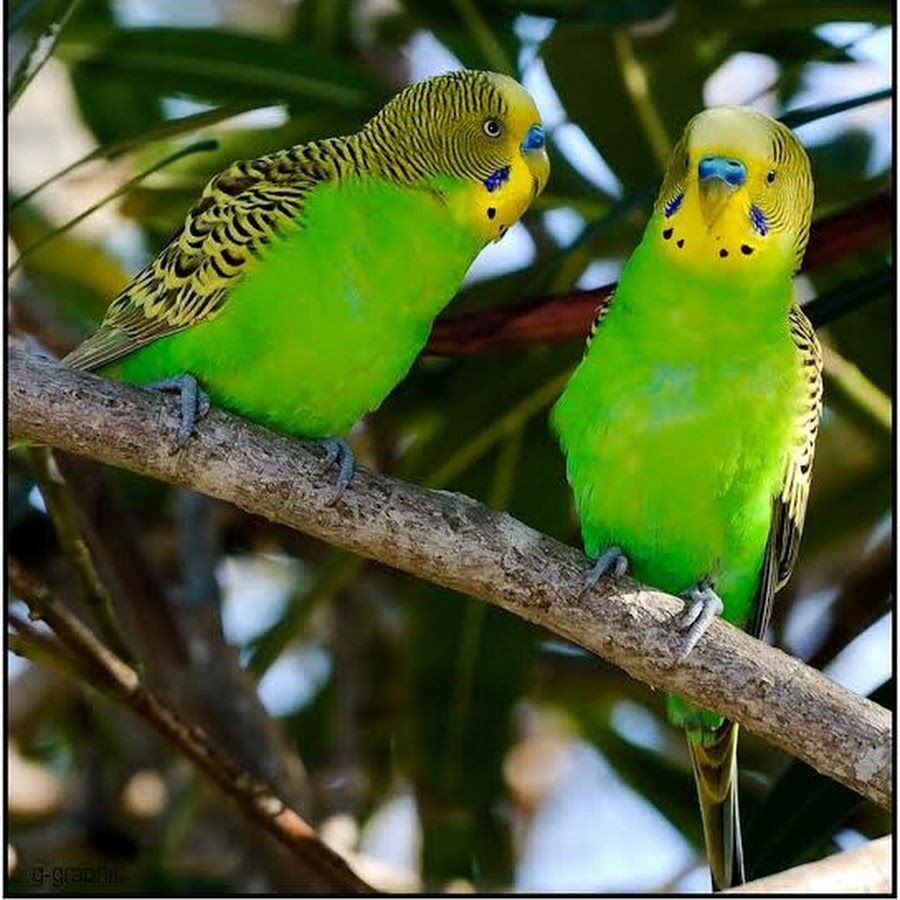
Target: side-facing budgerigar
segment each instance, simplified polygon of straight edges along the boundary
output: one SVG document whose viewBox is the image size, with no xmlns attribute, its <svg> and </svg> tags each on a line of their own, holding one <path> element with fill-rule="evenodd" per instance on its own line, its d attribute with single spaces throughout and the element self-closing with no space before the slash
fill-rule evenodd
<svg viewBox="0 0 900 900">
<path fill-rule="evenodd" d="M 596 560 L 589 581 L 612 569 L 619 574 L 629 568 L 640 581 L 686 598 L 681 658 L 686 657 L 715 614 L 760 638 L 765 634 L 775 592 L 788 580 L 795 562 L 804 521 L 822 396 L 820 349 L 812 327 L 794 299 L 792 281 L 807 245 L 813 201 L 813 186 L 808 156 L 788 127 L 751 108 L 725 107 L 706 110 L 692 119 L 675 148 L 644 237 L 625 266 L 610 305 L 597 316 L 584 357 L 551 414 L 564 451 L 587 554 Z M 737 789 L 737 724 L 672 697 L 669 715 L 687 730 L 714 888 L 721 889 L 744 881 Z"/>
<path fill-rule="evenodd" d="M 331 459 L 341 459 L 336 495 L 350 482 L 354 460 L 342 438 L 361 415 L 377 407 L 408 370 L 427 339 L 435 317 L 453 297 L 477 254 L 518 220 L 545 185 L 550 171 L 540 116 L 530 95 L 513 79 L 493 72 L 461 71 L 434 77 L 403 89 L 355 134 L 311 142 L 233 165 L 212 179 L 169 244 L 112 302 L 99 329 L 63 360 L 66 364 L 138 385 L 179 391 L 182 405 L 179 445 L 188 439 L 197 416 L 210 402 L 288 434 L 327 440 Z"/>
</svg>

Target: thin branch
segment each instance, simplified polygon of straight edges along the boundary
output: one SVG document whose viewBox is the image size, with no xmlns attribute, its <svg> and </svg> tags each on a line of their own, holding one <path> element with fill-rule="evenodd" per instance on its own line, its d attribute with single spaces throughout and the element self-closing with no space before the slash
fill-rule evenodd
<svg viewBox="0 0 900 900">
<path fill-rule="evenodd" d="M 103 469 L 81 458 L 57 451 L 53 459 L 65 482 L 68 500 L 77 514 L 78 531 L 101 583 L 111 596 L 119 620 L 140 665 L 142 678 L 147 686 L 158 693 L 164 701 L 183 713 L 188 713 L 182 702 L 189 690 L 194 676 L 190 669 L 188 643 L 173 608 L 164 576 L 148 555 L 141 529 L 135 519 L 135 511 Z"/>
<path fill-rule="evenodd" d="M 835 684 L 817 671 L 717 620 L 683 665 L 673 664 L 680 636 L 670 624 L 683 602 L 628 579 L 603 579 L 593 590 L 582 590 L 587 561 L 581 553 L 465 496 L 419 487 L 360 470 L 339 502 L 329 507 L 331 484 L 322 476 L 320 451 L 213 409 L 184 449 L 173 453 L 178 414 L 174 400 L 66 368 L 51 360 L 27 354 L 20 342 L 8 343 L 8 425 L 10 437 L 58 446 L 68 451 L 203 492 L 346 549 L 502 607 L 618 665 L 634 677 L 733 718 L 777 746 L 884 807 L 892 804 L 892 723 L 889 711 Z"/>
<path fill-rule="evenodd" d="M 15 654 L 43 668 L 30 667 L 30 671 L 49 671 L 55 674 L 77 680 L 86 678 L 86 673 L 83 667 L 79 668 L 77 661 L 72 658 L 65 648 L 52 633 L 40 630 L 29 621 L 11 610 L 7 610 L 7 622 L 12 631 L 7 630 L 7 648 Z M 16 686 L 20 679 L 12 683 Z"/>
<path fill-rule="evenodd" d="M 879 297 L 885 297 L 892 293 L 895 281 L 895 273 L 892 265 L 885 260 L 885 264 L 852 281 L 840 283 L 803 304 L 804 311 L 815 329 L 827 324 Z"/>
<path fill-rule="evenodd" d="M 501 308 L 487 309 L 461 315 L 450 315 L 439 318 L 434 327 L 427 348 L 427 353 L 449 356 L 474 354 L 489 350 L 586 336 L 598 307 L 607 302 L 617 285 L 611 284 L 591 290 L 574 290 L 566 294 Z M 819 220 L 813 224 L 803 270 L 812 271 L 881 241 L 887 242 L 891 236 L 893 203 L 889 192 L 883 191 L 862 203 Z"/>
<path fill-rule="evenodd" d="M 7 565 L 10 588 L 44 619 L 71 654 L 87 663 L 97 675 L 92 685 L 122 702 L 160 734 L 178 747 L 221 790 L 235 801 L 246 816 L 271 833 L 318 874 L 322 882 L 317 886 L 362 893 L 372 892 L 372 888 L 354 874 L 342 858 L 320 841 L 312 827 L 269 788 L 267 784 L 240 770 L 220 756 L 201 731 L 184 722 L 142 685 L 135 671 L 109 649 L 74 615 L 50 595 L 47 587 L 36 580 L 11 559 Z"/>
<path fill-rule="evenodd" d="M 76 510 L 69 494 L 67 484 L 57 465 L 51 450 L 46 447 L 30 447 L 29 452 L 45 504 L 54 524 L 66 559 L 74 572 L 80 590 L 81 598 L 90 612 L 106 643 L 129 663 L 134 661 L 134 655 L 124 639 L 109 592 L 97 573 L 90 553 L 79 529 Z"/>
<path fill-rule="evenodd" d="M 754 880 L 724 893 L 781 894 L 797 896 L 802 894 L 843 895 L 877 894 L 890 896 L 894 890 L 892 865 L 893 849 L 893 837 L 889 835 L 870 842 L 864 846 L 829 856 L 817 861 L 792 868 L 779 873 Z"/>
</svg>

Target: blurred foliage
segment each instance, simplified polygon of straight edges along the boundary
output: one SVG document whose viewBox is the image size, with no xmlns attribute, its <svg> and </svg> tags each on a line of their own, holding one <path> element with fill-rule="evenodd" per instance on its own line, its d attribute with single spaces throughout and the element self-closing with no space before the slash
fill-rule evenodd
<svg viewBox="0 0 900 900">
<path fill-rule="evenodd" d="M 66 222 L 53 203 L 65 190 L 83 190 L 84 207 L 198 139 L 214 138 L 214 146 L 165 166 L 119 199 L 106 234 L 78 228 L 56 237 L 28 258 L 11 285 L 13 322 L 61 353 L 89 331 L 129 271 L 162 247 L 207 179 L 235 158 L 357 128 L 410 77 L 409 42 L 426 31 L 466 66 L 498 69 L 551 84 L 567 117 L 549 127 L 553 172 L 548 190 L 523 222 L 535 252 L 525 267 L 467 285 L 454 311 L 521 302 L 576 286 L 594 261 L 621 262 L 639 239 L 667 153 L 687 119 L 702 107 L 710 76 L 740 52 L 758 53 L 773 61 L 778 76 L 755 95 L 731 83 L 735 101 L 765 97 L 777 114 L 797 108 L 813 62 L 828 63 L 852 75 L 858 68 L 852 42 L 836 45 L 819 28 L 829 22 L 892 23 L 889 3 L 787 0 L 723 3 L 718 0 L 455 0 L 449 3 L 328 0 L 185 3 L 15 0 L 8 5 L 8 41 L 14 68 L 53 24 L 64 20 L 50 66 L 63 67 L 75 113 L 96 149 L 67 176 L 32 194 L 41 177 L 14 184 L 9 234 L 19 253 Z M 360 823 L 411 784 L 422 824 L 421 884 L 435 890 L 457 877 L 489 890 L 513 885 L 516 857 L 541 796 L 513 794 L 503 763 L 523 740 L 522 709 L 551 708 L 697 849 L 702 843 L 687 757 L 678 734 L 665 723 L 663 699 L 583 654 L 561 653 L 560 644 L 498 610 L 323 547 L 219 505 L 213 517 L 217 561 L 294 560 L 286 599 L 272 619 L 250 606 L 260 590 L 235 590 L 229 600 L 254 625 L 238 646 L 256 678 L 315 652 L 327 662 L 278 725 L 306 769 L 304 811 L 316 824 L 347 811 Z M 9 840 L 19 855 L 15 890 L 49 889 L 28 880 L 36 865 L 125 866 L 116 892 L 242 891 L 278 883 L 246 838 L 217 821 L 219 806 L 168 749 L 131 733 L 130 720 L 86 690 L 46 709 L 13 735 L 26 753 L 68 784 L 66 803 L 40 822 L 13 815 Z M 581 357 L 579 341 L 464 358 L 425 359 L 353 436 L 363 463 L 434 488 L 466 492 L 574 545 L 579 541 L 559 452 L 546 426 L 546 411 L 565 372 Z M 792 583 L 777 604 L 774 635 L 804 659 L 826 647 L 831 660 L 889 610 L 890 554 L 873 552 L 891 516 L 893 440 L 838 391 L 828 393 L 804 546 Z M 747 735 L 742 745 L 748 862 L 756 875 L 828 852 L 847 828 L 871 838 L 891 829 L 886 814 Z M 812 295 L 857 291 L 855 307 L 822 329 L 822 339 L 862 371 L 873 389 L 892 397 L 894 301 L 882 271 L 892 264 L 888 234 L 882 242 L 810 274 Z M 891 172 L 874 166 L 871 125 L 888 130 L 885 103 L 829 118 L 837 127 L 811 146 L 819 215 L 846 208 L 886 188 Z M 179 596 L 182 564 L 172 488 L 108 472 L 131 538 L 164 591 L 154 600 L 163 606 Z M 68 575 L 45 515 L 30 500 L 35 481 L 24 455 L 9 456 L 7 532 L 10 550 L 67 596 Z M 144 821 L 121 812 L 118 792 L 135 769 L 149 766 L 163 775 L 170 795 L 165 813 Z M 29 83 L 25 65 L 10 123 L 10 155 L 32 154 L 21 119 L 49 66 Z M 623 188 L 585 175 L 584 159 L 562 137 L 577 126 Z M 635 704 L 658 724 L 653 742 L 627 731 L 615 713 Z M 564 209 L 578 222 L 575 237 L 557 238 L 548 215 Z M 632 837 L 636 885 L 653 847 L 637 832 Z M 889 648 L 882 641 L 872 662 L 874 677 L 886 677 Z M 125 260 L 114 232 L 122 225 L 139 244 Z M 216 22 L 198 26 L 193 16 L 201 6 Z M 230 847 L 240 866 L 223 865 L 221 847 Z M 128 18 L 150 10 L 153 22 Z"/>
</svg>

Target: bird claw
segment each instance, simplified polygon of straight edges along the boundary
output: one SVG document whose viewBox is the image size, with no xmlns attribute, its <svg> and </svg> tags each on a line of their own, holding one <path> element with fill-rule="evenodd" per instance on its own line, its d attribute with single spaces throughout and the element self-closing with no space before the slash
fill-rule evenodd
<svg viewBox="0 0 900 900">
<path fill-rule="evenodd" d="M 597 583 L 601 577 L 611 571 L 613 577 L 618 578 L 627 572 L 629 565 L 628 559 L 618 546 L 611 546 L 600 554 L 586 574 L 584 581 L 584 589 L 586 590 Z"/>
<path fill-rule="evenodd" d="M 351 482 L 355 471 L 355 460 L 354 455 L 347 442 L 342 439 L 326 438 L 319 441 L 326 451 L 326 455 L 319 471 L 326 472 L 333 464 L 338 463 L 338 473 L 333 491 L 326 501 L 326 506 L 331 506 L 339 499 Z"/>
<path fill-rule="evenodd" d="M 182 449 L 194 431 L 197 421 L 208 413 L 211 405 L 208 395 L 200 388 L 197 379 L 188 372 L 179 376 L 160 380 L 144 385 L 145 389 L 157 392 L 168 392 L 177 393 L 180 398 L 180 420 L 175 441 L 175 450 Z"/>
<path fill-rule="evenodd" d="M 715 617 L 721 615 L 724 609 L 724 603 L 715 591 L 711 579 L 705 578 L 680 596 L 685 599 L 685 608 L 677 619 L 676 625 L 681 630 L 687 630 L 676 657 L 678 664 L 686 659 Z"/>
<path fill-rule="evenodd" d="M 209 412 L 211 408 L 211 403 L 207 394 L 198 387 L 198 391 L 196 409 L 196 413 L 197 419 L 204 418 Z"/>
</svg>

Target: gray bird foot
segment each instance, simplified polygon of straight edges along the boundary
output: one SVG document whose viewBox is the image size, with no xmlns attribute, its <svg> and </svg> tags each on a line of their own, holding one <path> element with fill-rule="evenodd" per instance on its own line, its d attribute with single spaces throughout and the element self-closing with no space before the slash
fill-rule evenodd
<svg viewBox="0 0 900 900">
<path fill-rule="evenodd" d="M 325 505 L 333 505 L 345 491 L 352 479 L 355 469 L 355 457 L 350 447 L 344 439 L 327 438 L 317 441 L 326 451 L 326 455 L 320 470 L 324 472 L 337 462 L 338 468 L 338 473 L 333 490 Z"/>
<path fill-rule="evenodd" d="M 601 553 L 586 574 L 585 579 L 585 589 L 595 584 L 604 575 L 611 571 L 614 578 L 625 574 L 629 566 L 629 561 L 618 546 L 611 546 Z"/>
<path fill-rule="evenodd" d="M 681 595 L 686 601 L 684 610 L 677 620 L 678 627 L 687 632 L 680 647 L 676 658 L 679 663 L 684 661 L 707 629 L 714 618 L 724 611 L 724 603 L 713 588 L 711 579 L 705 578 Z"/>
<path fill-rule="evenodd" d="M 179 376 L 160 380 L 142 386 L 146 389 L 158 392 L 166 392 L 177 393 L 180 398 L 181 410 L 179 427 L 176 436 L 176 449 L 181 449 L 187 442 L 193 432 L 198 420 L 206 415 L 210 408 L 210 401 L 208 396 L 199 386 L 197 379 L 191 375 L 186 373 Z"/>
</svg>

